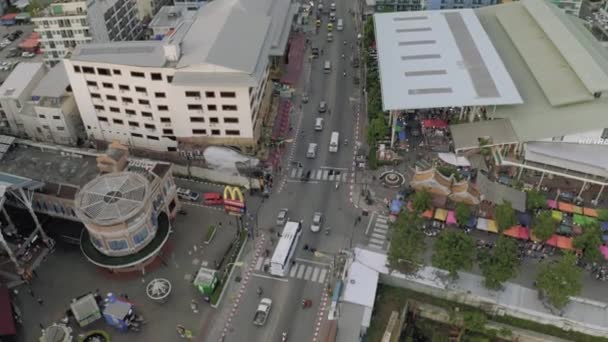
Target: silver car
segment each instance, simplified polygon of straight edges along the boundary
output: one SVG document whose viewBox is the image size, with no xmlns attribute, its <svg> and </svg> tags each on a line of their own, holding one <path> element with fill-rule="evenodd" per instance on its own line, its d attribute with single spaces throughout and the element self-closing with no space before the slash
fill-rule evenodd
<svg viewBox="0 0 608 342">
<path fill-rule="evenodd" d="M 276 224 L 277 222 L 277 226 L 284 226 L 286 223 L 288 219 L 288 209 L 286 208 L 282 208 L 279 212 L 278 214 Z"/>
<path fill-rule="evenodd" d="M 313 215 L 312 222 L 310 228 L 312 232 L 317 232 L 321 230 L 321 228 L 323 220 L 323 214 L 320 212 L 315 212 Z"/>
</svg>

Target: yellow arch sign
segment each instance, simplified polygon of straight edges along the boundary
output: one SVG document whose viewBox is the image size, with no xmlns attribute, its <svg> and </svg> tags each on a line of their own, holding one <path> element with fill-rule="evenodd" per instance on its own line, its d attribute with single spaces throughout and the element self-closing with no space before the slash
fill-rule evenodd
<svg viewBox="0 0 608 342">
<path fill-rule="evenodd" d="M 226 186 L 224 189 L 224 200 L 230 200 L 235 201 L 244 202 L 244 196 L 240 188 L 231 186 Z"/>
</svg>

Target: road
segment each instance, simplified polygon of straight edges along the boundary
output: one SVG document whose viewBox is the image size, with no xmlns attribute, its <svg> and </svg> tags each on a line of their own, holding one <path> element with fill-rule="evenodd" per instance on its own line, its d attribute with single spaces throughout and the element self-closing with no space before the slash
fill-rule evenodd
<svg viewBox="0 0 608 342">
<path fill-rule="evenodd" d="M 303 233 L 295 257 L 296 263 L 290 276 L 281 279 L 272 277 L 261 269 L 261 259 L 257 264 L 232 321 L 232 328 L 224 341 L 280 341 L 282 332 L 287 332 L 291 341 L 313 341 L 320 302 L 324 287 L 329 282 L 331 274 L 330 264 L 334 255 L 344 248 L 349 248 L 364 237 L 364 225 L 353 226 L 358 213 L 349 201 L 357 102 L 352 99 L 359 98 L 360 91 L 353 83 L 353 74 L 359 70 L 351 67 L 350 58 L 353 54 L 351 43 L 356 43 L 356 32 L 354 20 L 348 11 L 349 7 L 354 11 L 356 3 L 340 0 L 336 4 L 338 18 L 344 18 L 344 31 L 336 31 L 334 22 L 334 42 L 326 42 L 328 15 L 323 15 L 323 25 L 317 34 L 310 37 L 312 47 L 323 49 L 323 54 L 304 67 L 304 79 L 310 66 L 310 78 L 295 95 L 295 110 L 299 110 L 299 95 L 305 90 L 309 95 L 309 102 L 302 105 L 299 124 L 300 135 L 296 141 L 294 161 L 302 164 L 302 171 L 292 164 L 283 167 L 287 183 L 280 193 L 273 194 L 260 210 L 258 225 L 262 228 L 274 227 L 279 208 L 288 208 L 290 219 L 296 221 L 303 220 Z M 252 320 L 260 298 L 255 292 L 260 286 L 263 290 L 263 296 L 273 299 L 273 306 L 265 327 L 254 327 Z M 325 217 L 324 227 L 331 227 L 330 234 L 314 233 L 309 229 L 312 217 L 315 211 L 323 212 Z M 340 132 L 340 147 L 337 153 L 328 152 L 331 131 Z M 313 159 L 306 158 L 307 147 L 310 142 L 318 143 L 317 157 Z M 323 117 L 325 122 L 323 132 L 314 132 L 314 121 L 317 116 Z M 318 114 L 319 101 L 326 101 L 330 110 L 324 114 Z M 302 248 L 306 244 L 326 255 L 317 257 Z M 312 308 L 302 309 L 300 303 L 305 297 L 313 300 Z M 331 61 L 332 71 L 328 75 L 322 71 L 325 60 Z M 307 182 L 300 181 L 298 175 L 311 171 L 311 180 Z M 346 59 L 340 58 L 344 52 Z M 346 138 L 349 145 L 343 144 Z M 324 6 L 329 8 L 329 1 Z M 329 170 L 333 170 L 333 178 Z M 348 76 L 343 76 L 345 70 Z"/>
</svg>

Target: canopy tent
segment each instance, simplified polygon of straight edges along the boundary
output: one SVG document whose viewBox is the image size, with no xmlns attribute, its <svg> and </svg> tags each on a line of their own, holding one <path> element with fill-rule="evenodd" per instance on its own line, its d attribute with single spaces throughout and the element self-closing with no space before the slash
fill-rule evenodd
<svg viewBox="0 0 608 342">
<path fill-rule="evenodd" d="M 431 208 L 429 209 L 428 209 L 422 213 L 422 217 L 425 218 L 431 219 L 433 218 L 434 210 L 435 209 Z"/>
<path fill-rule="evenodd" d="M 598 217 L 598 213 L 596 209 L 584 207 L 583 210 L 583 215 L 597 218 Z"/>
<path fill-rule="evenodd" d="M 478 218 L 477 222 L 477 226 L 476 226 L 478 230 L 482 230 L 484 231 L 498 233 L 498 228 L 496 222 L 496 221 L 488 219 L 482 218 Z"/>
<path fill-rule="evenodd" d="M 552 209 L 557 209 L 557 202 L 554 200 L 547 200 L 546 202 L 548 207 Z"/>
<path fill-rule="evenodd" d="M 451 210 L 449 211 L 448 212 L 446 222 L 448 224 L 457 224 L 456 215 L 455 216 L 455 211 Z"/>
<path fill-rule="evenodd" d="M 608 234 L 604 235 L 603 236 L 603 240 L 604 242 L 608 242 Z"/>
<path fill-rule="evenodd" d="M 402 201 L 395 199 L 391 201 L 391 203 L 390 210 L 391 214 L 397 214 L 400 212 L 403 205 L 404 204 L 403 201 Z"/>
<path fill-rule="evenodd" d="M 572 228 L 572 233 L 575 235 L 579 235 L 583 233 L 583 228 L 581 226 L 577 225 L 573 225 Z"/>
<path fill-rule="evenodd" d="M 552 210 L 552 216 L 556 221 L 560 221 L 561 222 L 563 217 L 563 213 L 559 211 L 555 210 Z"/>
<path fill-rule="evenodd" d="M 571 250 L 573 250 L 572 242 L 572 238 L 562 236 L 555 234 L 550 238 L 550 239 L 546 241 L 546 244 L 562 249 Z"/>
<path fill-rule="evenodd" d="M 471 165 L 469 161 L 466 157 L 462 156 L 458 156 L 453 153 L 440 153 L 442 152 L 438 153 L 438 158 L 442 160 L 442 161 L 451 165 L 457 166 L 460 167 L 470 167 Z"/>
<path fill-rule="evenodd" d="M 442 129 L 448 127 L 448 123 L 446 121 L 438 119 L 424 119 L 426 120 L 422 120 L 422 127 L 425 128 L 438 128 Z"/>
<path fill-rule="evenodd" d="M 583 213 L 583 208 L 578 206 L 573 205 L 572 207 L 572 211 L 574 214 L 578 214 L 582 215 Z"/>
<path fill-rule="evenodd" d="M 17 334 L 17 328 L 14 319 L 13 315 L 13 311 L 11 303 L 10 293 L 7 287 L 0 287 L 0 337 L 3 336 L 9 337 Z"/>
<path fill-rule="evenodd" d="M 530 238 L 530 230 L 527 228 L 520 225 L 518 225 L 510 228 L 504 231 L 503 234 L 508 236 L 513 237 L 518 239 L 527 240 Z"/>
<path fill-rule="evenodd" d="M 589 224 L 593 224 L 597 222 L 598 222 L 596 218 L 588 216 L 578 215 L 580 214 L 575 214 L 574 213 L 573 218 L 574 223 L 579 225 L 584 226 Z"/>
<path fill-rule="evenodd" d="M 602 254 L 607 261 L 608 259 L 608 246 L 605 246 L 603 245 L 599 247 L 599 249 Z"/>
<path fill-rule="evenodd" d="M 497 222 L 494 220 L 488 220 L 488 231 L 490 232 L 497 233 L 499 232 Z"/>
<path fill-rule="evenodd" d="M 437 208 L 435 212 L 434 218 L 437 220 L 442 221 L 446 221 L 448 213 L 447 209 Z"/>
<path fill-rule="evenodd" d="M 517 212 L 517 217 L 518 221 L 521 226 L 529 227 L 531 224 L 531 218 L 530 214 L 523 212 Z"/>
<path fill-rule="evenodd" d="M 603 221 L 605 222 L 601 222 L 600 227 L 601 225 L 602 230 L 607 231 L 608 231 L 608 221 Z"/>
<path fill-rule="evenodd" d="M 573 213 L 574 209 L 572 204 L 567 203 L 563 202 L 559 202 L 558 205 L 558 209 L 563 212 L 569 213 Z"/>
<path fill-rule="evenodd" d="M 466 224 L 466 227 L 469 228 L 475 228 L 477 224 L 477 217 L 476 217 L 472 215 L 468 220 Z"/>
<path fill-rule="evenodd" d="M 559 225 L 556 230 L 556 233 L 561 234 L 568 235 L 572 234 L 572 227 L 565 225 L 561 224 L 563 225 Z"/>
</svg>

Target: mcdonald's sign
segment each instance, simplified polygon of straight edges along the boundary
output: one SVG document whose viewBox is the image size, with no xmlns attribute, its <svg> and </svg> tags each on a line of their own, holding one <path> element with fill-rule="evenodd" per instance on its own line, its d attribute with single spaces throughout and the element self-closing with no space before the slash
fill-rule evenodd
<svg viewBox="0 0 608 342">
<path fill-rule="evenodd" d="M 231 214 L 239 216 L 245 213 L 245 200 L 242 192 L 239 187 L 226 186 L 224 189 L 224 207 L 227 212 Z"/>
</svg>

